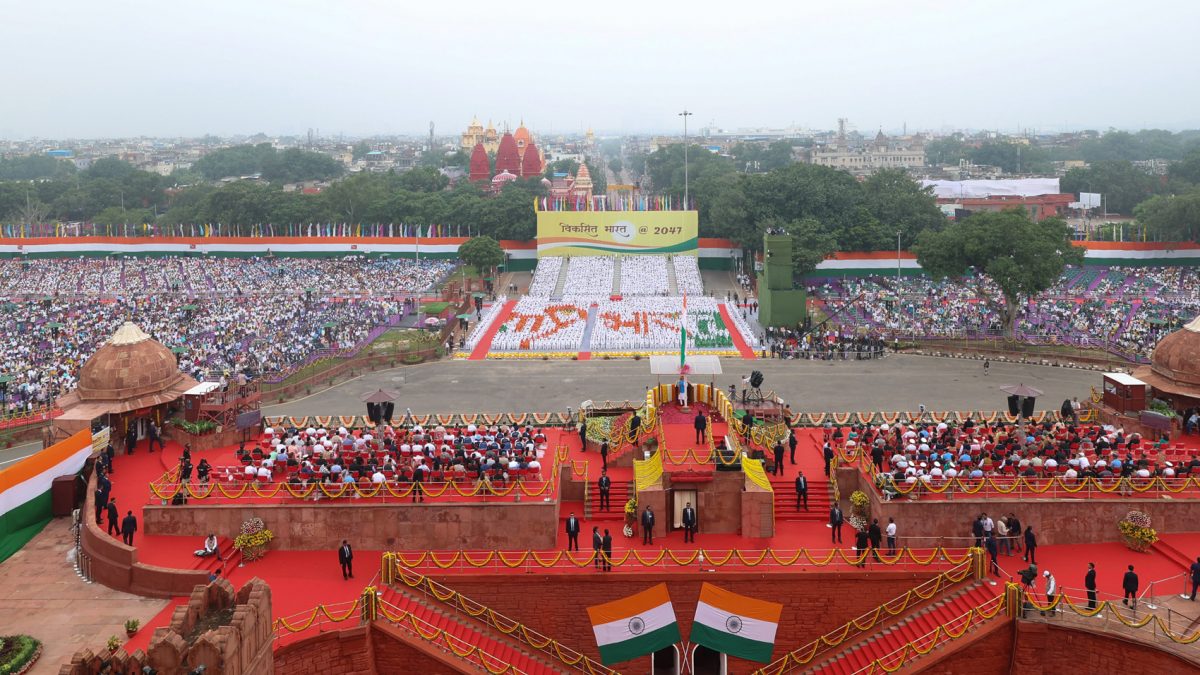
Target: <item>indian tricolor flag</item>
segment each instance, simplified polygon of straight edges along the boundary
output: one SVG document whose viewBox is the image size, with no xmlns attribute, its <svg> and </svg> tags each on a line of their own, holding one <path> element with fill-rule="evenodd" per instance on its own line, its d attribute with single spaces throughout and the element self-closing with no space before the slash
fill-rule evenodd
<svg viewBox="0 0 1200 675">
<path fill-rule="evenodd" d="M 782 604 L 758 600 L 727 591 L 705 582 L 702 587 L 690 638 L 691 642 L 728 655 L 759 662 L 769 662 L 772 654 Z"/>
<path fill-rule="evenodd" d="M 623 599 L 587 608 L 594 631 L 602 662 L 607 665 L 621 662 L 657 651 L 680 641 L 681 637 L 665 582 Z"/>
<path fill-rule="evenodd" d="M 82 469 L 87 459 L 94 452 L 91 430 L 85 429 L 64 440 L 19 461 L 0 468 L 0 562 L 4 561 L 34 537 L 52 518 L 51 486 L 55 477 L 76 475 Z M 108 445 L 106 437 L 100 447 Z"/>
</svg>

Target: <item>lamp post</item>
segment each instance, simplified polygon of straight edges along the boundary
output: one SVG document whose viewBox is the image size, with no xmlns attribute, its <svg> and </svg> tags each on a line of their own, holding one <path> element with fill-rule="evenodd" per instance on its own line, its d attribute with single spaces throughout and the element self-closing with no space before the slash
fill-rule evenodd
<svg viewBox="0 0 1200 675">
<path fill-rule="evenodd" d="M 683 117 L 684 129 L 684 160 L 685 180 L 684 209 L 687 210 L 688 198 L 688 145 L 687 118 L 693 114 L 686 109 L 678 114 Z"/>
</svg>

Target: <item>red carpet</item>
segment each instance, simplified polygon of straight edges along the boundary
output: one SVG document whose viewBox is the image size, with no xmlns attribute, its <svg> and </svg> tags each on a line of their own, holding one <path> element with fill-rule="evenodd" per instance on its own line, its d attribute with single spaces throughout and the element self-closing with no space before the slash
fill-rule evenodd
<svg viewBox="0 0 1200 675">
<path fill-rule="evenodd" d="M 971 610 L 996 597 L 1001 587 L 984 584 L 963 590 L 954 591 L 950 598 L 908 616 L 905 621 L 858 644 L 852 650 L 842 653 L 839 657 L 812 670 L 817 673 L 835 673 L 882 672 L 886 668 L 895 669 L 902 655 L 895 653 L 907 644 L 914 641 L 923 648 L 929 643 L 927 636 L 940 626 L 949 624 L 955 631 L 968 620 L 963 616 Z M 869 668 L 876 660 L 883 668 Z"/>
<path fill-rule="evenodd" d="M 730 333 L 734 346 L 741 354 L 744 359 L 754 359 L 758 357 L 752 348 L 749 347 L 737 326 L 730 315 L 725 302 L 718 305 L 722 319 Z"/>
<path fill-rule="evenodd" d="M 499 314 L 488 328 L 470 355 L 469 360 L 484 360 L 490 348 L 492 341 L 499 329 L 504 323 L 510 317 L 517 302 L 516 300 L 510 300 L 505 303 Z"/>
<path fill-rule="evenodd" d="M 579 352 L 577 357 L 579 361 L 588 361 L 592 359 L 592 354 L 589 350 L 585 352 Z"/>
</svg>

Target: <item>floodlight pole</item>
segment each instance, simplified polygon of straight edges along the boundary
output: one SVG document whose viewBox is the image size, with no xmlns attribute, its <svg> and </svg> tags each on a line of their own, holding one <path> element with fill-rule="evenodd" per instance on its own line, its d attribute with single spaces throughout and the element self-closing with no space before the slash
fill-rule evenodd
<svg viewBox="0 0 1200 675">
<path fill-rule="evenodd" d="M 684 131 L 683 141 L 684 145 L 684 152 L 685 190 L 683 208 L 685 211 L 688 207 L 688 198 L 689 194 L 688 185 L 688 143 L 687 118 L 694 114 L 685 109 L 677 115 L 683 117 Z"/>
</svg>

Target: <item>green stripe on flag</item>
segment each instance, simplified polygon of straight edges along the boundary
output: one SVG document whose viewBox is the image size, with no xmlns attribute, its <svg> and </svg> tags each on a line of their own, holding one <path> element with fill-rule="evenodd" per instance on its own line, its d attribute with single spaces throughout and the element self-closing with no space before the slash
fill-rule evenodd
<svg viewBox="0 0 1200 675">
<path fill-rule="evenodd" d="M 693 643 L 705 646 L 716 651 L 740 658 L 763 663 L 770 662 L 774 644 L 746 639 L 730 632 L 716 630 L 704 624 L 697 622 L 692 627 L 689 640 Z"/>
<path fill-rule="evenodd" d="M 656 630 L 651 631 L 627 640 L 599 646 L 599 650 L 602 663 L 608 665 L 618 663 L 641 656 L 649 654 L 681 641 L 681 637 L 677 623 L 673 622 Z"/>
</svg>

